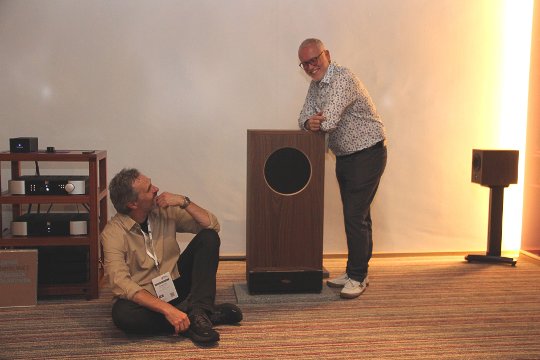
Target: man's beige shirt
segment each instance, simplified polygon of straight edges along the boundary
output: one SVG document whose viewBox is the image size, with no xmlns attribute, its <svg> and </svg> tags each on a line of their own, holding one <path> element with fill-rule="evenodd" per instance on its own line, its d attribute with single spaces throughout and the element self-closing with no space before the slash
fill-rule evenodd
<svg viewBox="0 0 540 360">
<path fill-rule="evenodd" d="M 150 225 L 155 251 L 159 265 L 157 267 L 154 261 L 147 253 L 147 249 L 145 245 L 145 238 L 139 224 L 127 215 L 117 214 L 109 221 L 101 235 L 104 257 L 104 268 L 109 279 L 114 297 L 131 300 L 136 293 L 143 288 L 155 296 L 156 294 L 152 284 L 152 279 L 169 271 L 173 280 L 180 276 L 177 265 L 181 250 L 176 238 L 176 232 L 195 234 L 204 229 L 193 219 L 189 213 L 177 206 L 165 208 L 155 208 L 149 215 L 148 221 Z M 219 231 L 220 226 L 216 216 L 209 212 L 210 224 L 207 228 Z"/>
</svg>

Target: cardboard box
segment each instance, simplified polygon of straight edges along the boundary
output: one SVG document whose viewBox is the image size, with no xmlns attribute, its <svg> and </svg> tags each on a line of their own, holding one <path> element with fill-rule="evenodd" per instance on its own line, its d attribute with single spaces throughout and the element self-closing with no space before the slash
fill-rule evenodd
<svg viewBox="0 0 540 360">
<path fill-rule="evenodd" d="M 0 307 L 33 306 L 37 305 L 37 269 L 38 253 L 36 249 L 24 249 L 20 250 L 0 250 Z"/>
</svg>

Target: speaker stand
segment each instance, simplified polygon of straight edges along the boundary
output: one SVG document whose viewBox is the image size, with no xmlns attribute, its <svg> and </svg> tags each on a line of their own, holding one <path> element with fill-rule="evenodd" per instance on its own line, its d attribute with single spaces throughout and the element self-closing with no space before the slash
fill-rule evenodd
<svg viewBox="0 0 540 360">
<path fill-rule="evenodd" d="M 501 256 L 502 232 L 503 203 L 504 197 L 504 188 L 507 186 L 490 186 L 489 218 L 488 227 L 488 239 L 486 255 L 468 255 L 464 258 L 469 262 L 474 261 L 492 263 L 504 263 L 513 265 L 514 267 L 517 261 L 515 259 Z"/>
</svg>

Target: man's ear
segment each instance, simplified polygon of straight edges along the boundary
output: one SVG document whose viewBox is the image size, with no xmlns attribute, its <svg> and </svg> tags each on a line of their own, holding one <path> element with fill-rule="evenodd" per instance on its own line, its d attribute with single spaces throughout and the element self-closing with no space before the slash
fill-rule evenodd
<svg viewBox="0 0 540 360">
<path fill-rule="evenodd" d="M 133 210 L 137 209 L 137 202 L 129 202 L 128 204 L 127 202 L 127 207 L 131 210 Z"/>
</svg>

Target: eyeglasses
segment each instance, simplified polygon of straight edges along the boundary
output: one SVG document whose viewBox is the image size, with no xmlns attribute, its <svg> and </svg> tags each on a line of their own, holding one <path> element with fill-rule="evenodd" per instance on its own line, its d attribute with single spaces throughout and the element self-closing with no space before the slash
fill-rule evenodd
<svg viewBox="0 0 540 360">
<path fill-rule="evenodd" d="M 317 65 L 320 57 L 324 52 L 324 49 L 319 55 L 308 60 L 300 63 L 299 66 L 303 69 L 305 70 L 308 66 L 309 65 L 313 66 Z"/>
</svg>

